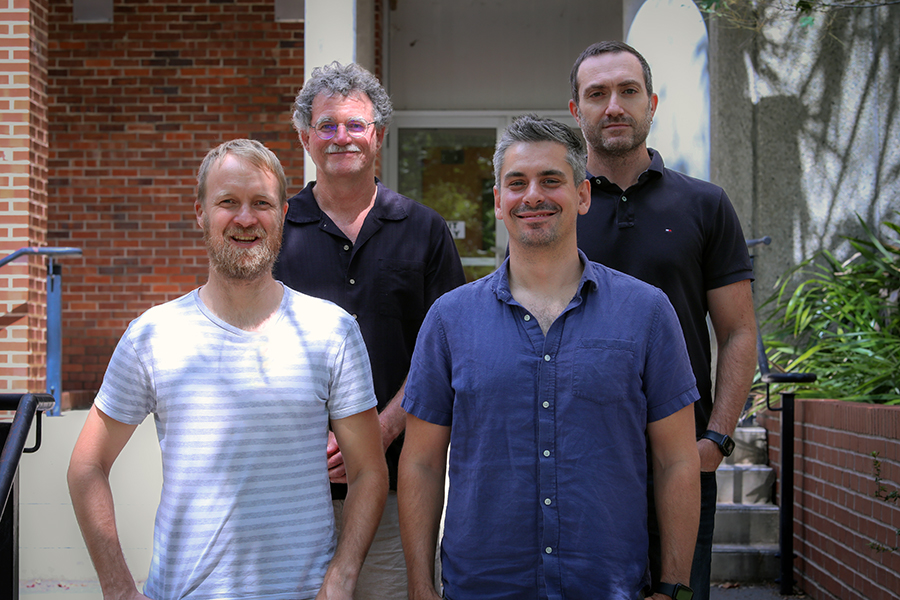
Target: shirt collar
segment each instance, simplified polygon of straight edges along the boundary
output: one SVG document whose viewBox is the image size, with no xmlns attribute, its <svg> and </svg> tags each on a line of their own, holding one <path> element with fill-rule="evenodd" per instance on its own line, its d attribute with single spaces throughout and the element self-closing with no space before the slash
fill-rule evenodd
<svg viewBox="0 0 900 600">
<path fill-rule="evenodd" d="M 664 163 L 660 153 L 651 148 L 646 149 L 651 159 L 651 163 L 647 169 L 639 176 L 637 184 L 632 187 L 640 187 L 647 183 L 648 181 L 662 177 L 664 173 Z M 587 171 L 586 178 L 591 181 L 592 186 L 597 185 L 601 190 L 606 191 L 619 192 L 623 191 L 617 185 L 612 183 L 603 175 L 594 175 Z"/>
<path fill-rule="evenodd" d="M 305 223 L 320 222 L 323 212 L 315 200 L 312 190 L 316 182 L 311 181 L 296 195 L 289 200 L 289 207 L 286 219 L 298 223 Z M 403 197 L 384 186 L 376 176 L 377 193 L 374 205 L 371 210 L 373 217 L 382 220 L 400 221 L 408 216 L 408 212 L 401 199 Z"/>
<path fill-rule="evenodd" d="M 580 298 L 585 292 L 593 292 L 597 290 L 599 286 L 599 276 L 595 268 L 595 264 L 589 261 L 581 249 L 578 249 L 579 257 L 584 268 L 575 296 L 576 298 Z M 498 300 L 510 304 L 519 304 L 513 297 L 510 290 L 508 271 L 509 258 L 508 255 L 496 272 L 496 277 L 493 284 L 493 290 Z"/>
</svg>

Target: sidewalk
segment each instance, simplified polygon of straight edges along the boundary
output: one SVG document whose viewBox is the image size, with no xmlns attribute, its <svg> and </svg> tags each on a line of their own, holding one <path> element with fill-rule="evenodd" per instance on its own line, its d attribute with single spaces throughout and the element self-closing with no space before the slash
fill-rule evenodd
<svg viewBox="0 0 900 600">
<path fill-rule="evenodd" d="M 774 583 L 769 584 L 720 584 L 711 586 L 710 600 L 780 600 L 784 598 L 791 598 L 800 599 L 807 597 L 803 594 L 788 596 L 782 596 L 779 592 L 779 586 Z"/>
<path fill-rule="evenodd" d="M 35 582 L 22 582 L 20 586 L 20 600 L 96 600 L 100 598 L 100 587 L 94 582 L 65 583 L 51 582 Z M 736 587 L 725 588 L 714 584 L 711 589 L 711 600 L 781 600 L 785 598 L 794 598 L 798 599 L 807 598 L 803 595 L 791 596 L 781 596 L 778 591 L 779 587 L 775 584 L 730 584 Z"/>
</svg>

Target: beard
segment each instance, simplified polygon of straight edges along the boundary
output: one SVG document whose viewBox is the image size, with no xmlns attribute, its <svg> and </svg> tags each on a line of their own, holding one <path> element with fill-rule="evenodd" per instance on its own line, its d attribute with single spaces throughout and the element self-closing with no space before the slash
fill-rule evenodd
<svg viewBox="0 0 900 600">
<path fill-rule="evenodd" d="M 211 266 L 218 273 L 228 279 L 243 281 L 253 280 L 271 273 L 281 248 L 283 223 L 279 220 L 276 230 L 269 236 L 261 226 L 246 228 L 232 226 L 226 229 L 221 237 L 211 235 L 208 218 L 204 215 L 203 226 L 203 239 L 207 249 Z M 249 248 L 239 248 L 226 242 L 231 236 L 260 238 L 262 243 Z"/>
<path fill-rule="evenodd" d="M 643 145 L 647 139 L 652 122 L 652 116 L 650 104 L 648 102 L 647 111 L 643 118 L 639 121 L 626 114 L 615 118 L 606 117 L 595 123 L 588 123 L 584 120 L 579 107 L 578 112 L 579 121 L 583 124 L 582 131 L 589 146 L 598 154 L 620 158 L 626 156 Z M 624 123 L 631 126 L 630 134 L 608 136 L 604 129 L 609 124 Z"/>
<path fill-rule="evenodd" d="M 520 224 L 521 230 L 517 227 L 515 232 L 510 232 L 523 247 L 535 248 L 548 246 L 553 244 L 561 237 L 560 224 L 557 220 L 548 228 L 546 224 L 540 225 L 536 225 Z M 533 211 L 553 211 L 557 213 L 560 211 L 560 207 L 555 203 L 547 201 L 532 207 L 521 206 L 511 212 L 511 217 L 515 218 L 518 213 Z"/>
</svg>

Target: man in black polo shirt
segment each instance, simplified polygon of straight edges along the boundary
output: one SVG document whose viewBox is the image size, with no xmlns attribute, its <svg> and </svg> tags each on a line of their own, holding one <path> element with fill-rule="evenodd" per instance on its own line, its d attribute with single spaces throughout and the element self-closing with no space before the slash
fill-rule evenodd
<svg viewBox="0 0 900 600">
<path fill-rule="evenodd" d="M 436 212 L 385 187 L 375 177 L 376 158 L 392 115 L 390 98 L 375 77 L 357 64 L 342 65 L 336 62 L 314 70 L 293 105 L 293 124 L 304 147 L 317 167 L 317 178 L 289 201 L 281 252 L 275 268 L 275 278 L 304 293 L 333 301 L 357 318 L 369 354 L 390 477 L 390 493 L 381 524 L 359 578 L 355 599 L 406 598 L 407 586 L 405 563 L 400 542 L 396 495 L 396 475 L 406 416 L 400 405 L 416 337 L 427 310 L 440 295 L 466 282 L 458 253 L 445 222 Z M 346 481 L 340 450 L 332 435 L 328 437 L 329 473 L 339 529 Z"/>
<path fill-rule="evenodd" d="M 586 49 L 576 61 L 571 72 L 572 97 L 568 107 L 581 128 L 588 146 L 588 177 L 591 181 L 592 203 L 588 213 L 579 217 L 577 242 L 588 258 L 646 281 L 665 291 L 678 314 L 701 397 L 694 408 L 700 458 L 702 499 L 700 529 L 692 567 L 691 585 L 697 600 L 708 598 L 712 541 L 716 502 L 715 469 L 733 448 L 731 435 L 747 398 L 755 369 L 755 322 L 751 291 L 752 270 L 742 231 L 733 206 L 721 188 L 665 168 L 660 153 L 646 147 L 646 139 L 659 98 L 653 93 L 649 66 L 638 52 L 622 42 L 601 42 Z M 714 329 L 718 348 L 714 396 L 711 381 L 711 352 L 706 317 L 708 313 Z M 651 570 L 658 584 L 659 555 L 651 546 Z M 656 514 L 651 503 L 651 533 Z"/>
</svg>

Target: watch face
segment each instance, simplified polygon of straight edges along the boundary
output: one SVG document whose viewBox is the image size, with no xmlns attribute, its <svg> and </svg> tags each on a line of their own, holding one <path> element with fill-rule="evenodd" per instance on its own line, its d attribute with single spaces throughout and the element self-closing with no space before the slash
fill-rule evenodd
<svg viewBox="0 0 900 600">
<path fill-rule="evenodd" d="M 690 588 L 677 584 L 674 595 L 672 600 L 693 600 L 693 592 Z"/>
<path fill-rule="evenodd" d="M 727 436 L 723 436 L 724 438 L 722 446 L 723 446 L 724 454 L 726 457 L 731 455 L 733 453 L 735 446 L 734 440 Z"/>
</svg>

